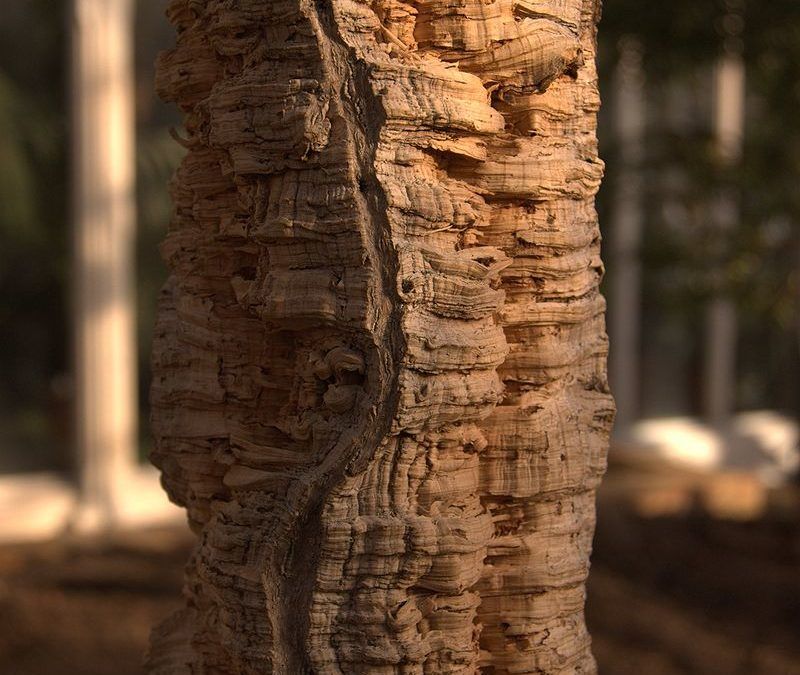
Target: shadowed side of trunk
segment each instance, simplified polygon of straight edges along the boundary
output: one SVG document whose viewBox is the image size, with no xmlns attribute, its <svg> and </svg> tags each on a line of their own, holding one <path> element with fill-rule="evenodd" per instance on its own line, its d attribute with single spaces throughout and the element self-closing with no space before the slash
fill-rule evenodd
<svg viewBox="0 0 800 675">
<path fill-rule="evenodd" d="M 597 223 L 592 203 L 603 168 L 596 155 L 595 0 L 416 2 L 174 0 L 168 10 L 179 40 L 159 61 L 159 91 L 185 111 L 187 156 L 173 183 L 175 213 L 163 251 L 172 274 L 164 290 L 154 352 L 154 457 L 171 497 L 186 507 L 198 541 L 185 578 L 186 609 L 156 628 L 148 661 L 152 673 L 563 673 L 595 670 L 583 621 L 584 584 L 593 528 L 594 490 L 602 473 L 613 406 L 607 392 Z"/>
</svg>

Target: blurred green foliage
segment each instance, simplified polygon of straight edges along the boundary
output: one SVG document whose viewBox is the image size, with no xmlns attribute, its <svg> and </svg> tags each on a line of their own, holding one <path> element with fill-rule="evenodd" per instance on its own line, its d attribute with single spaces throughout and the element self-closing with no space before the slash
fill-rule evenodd
<svg viewBox="0 0 800 675">
<path fill-rule="evenodd" d="M 65 466 L 64 458 L 54 451 L 53 438 L 64 434 L 69 415 L 57 393 L 58 375 L 68 370 L 68 223 L 66 85 L 66 18 L 46 0 L 5 2 L 0 29 L 0 290 L 0 369 L 3 373 L 0 391 L 0 461 L 13 467 L 18 462 L 40 466 L 46 459 L 58 466 Z"/>
<path fill-rule="evenodd" d="M 621 41 L 633 37 L 641 45 L 648 111 L 643 172 L 645 176 L 645 221 L 642 260 L 644 272 L 644 352 L 649 344 L 660 359 L 662 333 L 675 328 L 684 335 L 689 372 L 685 374 L 688 409 L 674 412 L 698 412 L 702 352 L 703 310 L 711 293 L 721 290 L 734 298 L 739 309 L 737 405 L 741 408 L 773 408 L 800 412 L 800 191 L 797 187 L 800 171 L 800 6 L 796 0 L 680 0 L 670 3 L 651 3 L 638 0 L 606 0 L 600 35 L 600 70 L 607 106 L 601 113 L 601 151 L 608 164 L 608 175 L 598 203 L 607 241 L 615 235 L 609 228 L 618 154 L 611 117 L 614 109 L 611 80 Z M 743 55 L 747 73 L 746 131 L 740 166 L 722 170 L 715 160 L 711 102 L 712 70 L 726 42 Z M 713 200 L 722 192 L 735 194 L 741 212 L 734 229 L 721 231 L 714 225 Z M 677 105 L 680 124 L 669 118 Z M 723 18 L 731 11 L 739 17 Z"/>
</svg>

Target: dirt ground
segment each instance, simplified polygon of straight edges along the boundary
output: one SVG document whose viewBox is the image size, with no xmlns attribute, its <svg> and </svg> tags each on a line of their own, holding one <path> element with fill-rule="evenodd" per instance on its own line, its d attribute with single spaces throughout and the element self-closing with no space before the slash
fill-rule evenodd
<svg viewBox="0 0 800 675">
<path fill-rule="evenodd" d="M 690 673 L 709 675 L 800 675 L 800 524 L 795 520 L 764 518 L 756 522 L 721 522 L 700 514 L 653 518 L 637 517 L 624 500 L 601 495 L 597 536 L 587 610 L 602 675 L 668 675 Z M 138 674 L 150 627 L 177 606 L 181 575 L 189 544 L 186 532 L 162 529 L 98 541 L 68 541 L 0 548 L 0 674 L 5 675 L 129 675 Z"/>
<path fill-rule="evenodd" d="M 623 506 L 601 496 L 592 571 L 588 586 L 587 617 L 601 674 L 613 675 L 791 675 L 800 674 L 800 521 L 765 517 L 755 522 L 718 521 L 700 513 L 679 517 L 641 518 Z"/>
</svg>

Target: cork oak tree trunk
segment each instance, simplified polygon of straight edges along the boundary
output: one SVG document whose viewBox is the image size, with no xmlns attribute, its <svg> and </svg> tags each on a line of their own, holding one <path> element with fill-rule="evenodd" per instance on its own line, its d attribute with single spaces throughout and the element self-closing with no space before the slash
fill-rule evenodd
<svg viewBox="0 0 800 675">
<path fill-rule="evenodd" d="M 598 102 L 595 50 L 599 0 L 174 0 L 167 12 L 177 31 L 177 45 L 158 60 L 158 88 L 186 114 L 180 141 L 189 149 L 173 183 L 174 215 L 162 250 L 171 274 L 163 291 L 153 360 L 154 460 L 172 499 L 185 507 L 197 541 L 186 570 L 185 608 L 155 629 L 148 659 L 150 673 L 326 675 L 588 673 L 596 671 L 582 612 L 594 520 L 594 492 L 603 471 L 613 405 L 607 389 L 604 302 L 597 289 L 602 273 L 594 198 L 602 173 L 594 130 Z"/>
</svg>

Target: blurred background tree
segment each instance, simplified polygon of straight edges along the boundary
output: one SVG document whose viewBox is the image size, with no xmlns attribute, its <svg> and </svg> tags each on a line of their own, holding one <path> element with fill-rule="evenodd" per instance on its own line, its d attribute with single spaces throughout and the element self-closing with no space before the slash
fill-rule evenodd
<svg viewBox="0 0 800 675">
<path fill-rule="evenodd" d="M 69 49 L 68 2 L 48 0 L 12 0 L 4 5 L 0 33 L 0 289 L 0 369 L 3 374 L 0 394 L 0 472 L 70 468 L 72 382 L 71 378 L 70 279 L 70 216 L 68 163 L 69 101 Z M 142 446 L 148 445 L 147 402 L 150 345 L 157 291 L 166 276 L 157 251 L 171 210 L 166 185 L 183 152 L 167 131 L 180 122 L 176 110 L 159 102 L 153 92 L 153 63 L 157 53 L 172 41 L 172 31 L 163 16 L 163 3 L 138 2 L 136 19 L 137 237 L 138 337 Z"/>
<path fill-rule="evenodd" d="M 800 392 L 797 374 L 800 367 L 800 328 L 798 306 L 800 291 L 800 192 L 795 188 L 800 169 L 800 85 L 800 5 L 789 0 L 771 2 L 708 0 L 704 2 L 644 3 L 633 0 L 606 1 L 600 39 L 600 68 L 607 104 L 601 115 L 601 153 L 608 163 L 608 173 L 598 203 L 607 243 L 613 241 L 612 216 L 619 147 L 612 123 L 615 102 L 608 95 L 622 40 L 635 38 L 640 44 L 647 110 L 643 170 L 643 229 L 642 414 L 701 414 L 700 389 L 704 309 L 713 292 L 719 288 L 733 296 L 738 312 L 737 385 L 734 397 L 736 409 L 774 409 L 796 414 L 800 409 Z M 716 163 L 712 123 L 712 71 L 731 33 L 742 53 L 747 72 L 744 147 L 737 169 L 724 170 Z M 739 215 L 735 228 L 721 232 L 713 226 L 710 196 L 723 190 L 733 190 L 738 196 Z M 734 25 L 724 15 L 735 9 Z M 608 277 L 613 278 L 615 269 L 609 264 Z"/>
</svg>

